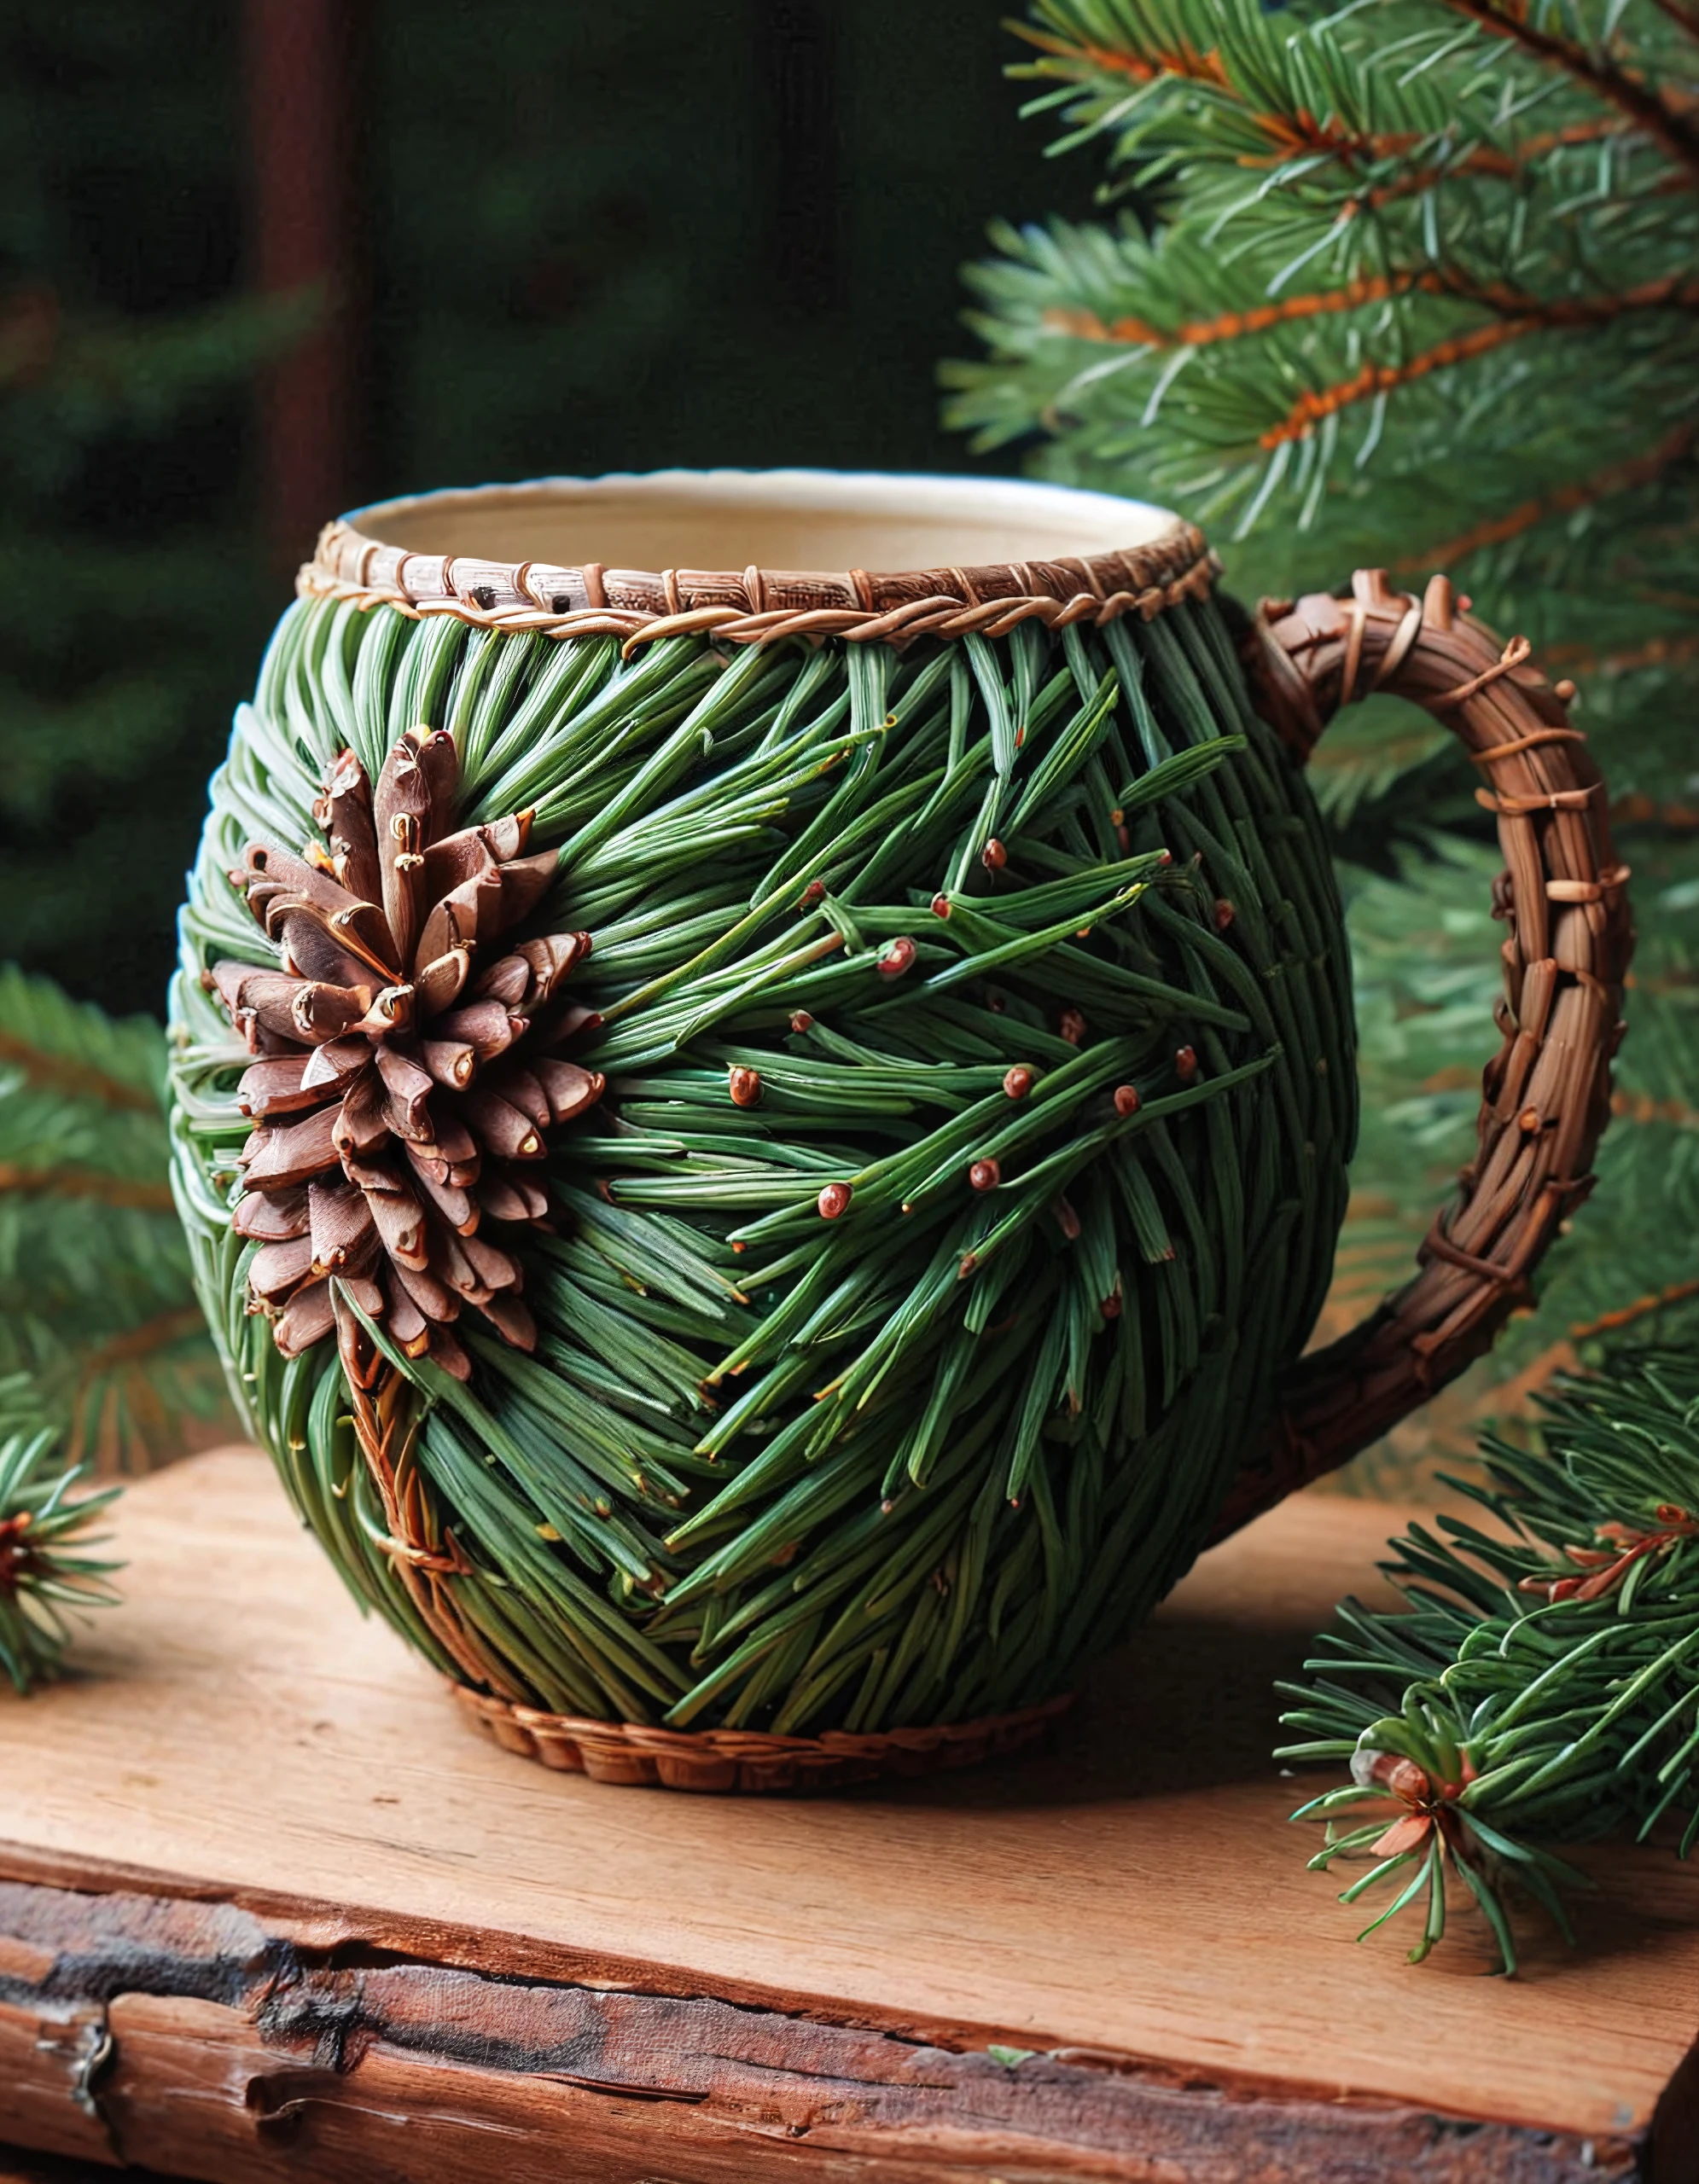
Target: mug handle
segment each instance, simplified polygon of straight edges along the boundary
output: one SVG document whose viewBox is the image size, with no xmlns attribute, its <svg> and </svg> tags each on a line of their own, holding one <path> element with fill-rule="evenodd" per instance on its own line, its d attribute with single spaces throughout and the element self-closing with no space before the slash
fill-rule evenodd
<svg viewBox="0 0 1699 2184">
<path fill-rule="evenodd" d="M 1411 700 L 1452 730 L 1485 778 L 1476 800 L 1495 814 L 1505 868 L 1492 888 L 1492 911 L 1509 928 L 1501 949 L 1505 992 L 1494 1010 L 1503 1043 L 1485 1070 L 1475 1153 L 1451 1206 L 1437 1213 L 1418 1252 L 1416 1275 L 1348 1334 L 1300 1360 L 1283 1380 L 1274 1418 L 1242 1467 L 1211 1536 L 1219 1539 L 1290 1493 L 1359 1453 L 1482 1355 L 1519 1303 L 1552 1235 L 1592 1188 L 1591 1159 L 1609 1112 L 1609 1063 L 1622 1037 L 1621 989 L 1634 943 L 1623 867 L 1612 851 L 1603 781 L 1566 713 L 1574 685 L 1550 682 L 1531 663 L 1526 637 L 1504 643 L 1461 610 L 1449 578 L 1435 574 L 1420 599 L 1394 590 L 1383 569 L 1357 571 L 1347 597 L 1322 594 L 1261 604 L 1245 640 L 1254 706 L 1301 764 L 1329 722 L 1352 700 L 1382 689 Z"/>
</svg>

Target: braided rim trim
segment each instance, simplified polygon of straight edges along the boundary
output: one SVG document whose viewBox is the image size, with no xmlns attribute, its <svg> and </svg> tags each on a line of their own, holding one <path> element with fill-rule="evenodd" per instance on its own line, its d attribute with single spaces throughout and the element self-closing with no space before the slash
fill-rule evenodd
<svg viewBox="0 0 1699 2184">
<path fill-rule="evenodd" d="M 1393 590 L 1383 570 L 1358 571 L 1348 599 L 1320 594 L 1260 607 L 1245 647 L 1257 706 L 1300 762 L 1344 705 L 1382 688 L 1423 707 L 1451 729 L 1487 781 L 1476 798 L 1495 816 L 1505 868 L 1492 889 L 1493 915 L 1505 923 L 1498 1051 L 1485 1068 L 1475 1159 L 1462 1172 L 1454 1205 L 1436 1216 L 1417 1254 L 1419 1272 L 1360 1326 L 1295 1368 L 1264 1446 L 1252 1452 L 1215 1528 L 1217 1539 L 1367 1446 L 1481 1356 L 1514 1310 L 1528 1299 L 1532 1275 L 1554 1235 L 1592 1188 L 1591 1161 L 1610 1111 L 1610 1063 L 1622 1037 L 1622 995 L 1634 939 L 1624 867 L 1611 846 L 1603 781 L 1567 713 L 1575 686 L 1546 682 L 1522 636 L 1504 644 L 1459 610 L 1448 578 L 1434 576 L 1420 600 Z"/>
<path fill-rule="evenodd" d="M 408 552 L 366 537 L 340 520 L 327 525 L 296 582 L 300 596 L 349 599 L 364 609 L 384 604 L 414 619 L 444 613 L 481 629 L 568 637 L 610 635 L 622 638 L 625 651 L 666 636 L 711 634 L 719 642 L 759 645 L 796 636 L 903 644 L 918 636 L 1001 636 L 1031 619 L 1054 629 L 1084 621 L 1102 624 L 1132 612 L 1148 620 L 1183 599 L 1207 596 L 1220 566 L 1199 530 L 1178 520 L 1157 539 L 1132 549 L 1068 559 L 896 573 L 669 570 L 658 572 L 528 562 L 515 564 Z"/>
<path fill-rule="evenodd" d="M 737 1730 L 689 1732 L 550 1714 L 451 1684 L 448 1687 L 479 1728 L 504 1748 L 560 1771 L 582 1772 L 596 1781 L 632 1786 L 660 1786 L 704 1792 L 804 1793 L 892 1775 L 912 1775 L 970 1765 L 1031 1743 L 1074 1703 L 1071 1693 L 1007 1714 L 958 1723 L 896 1729 L 875 1735 L 829 1732 L 818 1737 L 794 1737 Z"/>
</svg>

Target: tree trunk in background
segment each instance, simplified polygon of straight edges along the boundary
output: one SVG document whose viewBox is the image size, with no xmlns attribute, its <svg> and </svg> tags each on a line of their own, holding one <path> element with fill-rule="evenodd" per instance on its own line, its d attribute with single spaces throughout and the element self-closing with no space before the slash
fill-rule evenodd
<svg viewBox="0 0 1699 2184">
<path fill-rule="evenodd" d="M 845 301 L 841 229 L 840 137 L 833 15 L 825 0 L 758 0 L 756 23 L 768 141 L 769 265 L 772 299 L 783 309 L 804 317 L 832 311 Z"/>
<path fill-rule="evenodd" d="M 364 471 L 369 294 L 360 102 L 369 15 L 369 0 L 246 0 L 247 90 L 252 169 L 252 277 L 263 294 L 309 294 L 317 305 L 311 327 L 260 381 L 262 523 L 269 554 L 280 571 L 291 571 L 309 551 L 319 526 L 356 498 Z"/>
</svg>

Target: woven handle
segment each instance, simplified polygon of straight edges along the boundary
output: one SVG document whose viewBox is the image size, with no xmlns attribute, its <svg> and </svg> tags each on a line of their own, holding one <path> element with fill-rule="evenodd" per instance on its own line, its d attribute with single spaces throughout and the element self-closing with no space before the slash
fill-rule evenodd
<svg viewBox="0 0 1699 2184">
<path fill-rule="evenodd" d="M 1417 1275 L 1353 1331 L 1295 1368 L 1266 1438 L 1248 1459 L 1216 1529 L 1219 1537 L 1361 1450 L 1480 1356 L 1530 1289 L 1531 1277 L 1555 1232 L 1591 1188 L 1591 1162 L 1609 1111 L 1609 1064 L 1621 1037 L 1620 996 L 1633 942 L 1624 868 L 1611 850 L 1603 782 L 1566 712 L 1574 685 L 1550 683 L 1529 662 L 1527 639 L 1500 642 L 1459 610 L 1448 578 L 1434 576 L 1420 601 L 1392 590 L 1382 570 L 1358 571 L 1347 599 L 1322 594 L 1262 605 L 1248 640 L 1248 660 L 1257 708 L 1301 761 L 1341 706 L 1378 688 L 1411 700 L 1453 730 L 1485 778 L 1476 799 L 1495 814 L 1505 868 L 1493 889 L 1493 912 L 1509 928 L 1502 950 L 1505 992 L 1495 1012 L 1503 1043 L 1485 1071 L 1475 1153 L 1452 1207 L 1437 1214 L 1418 1252 Z"/>
</svg>

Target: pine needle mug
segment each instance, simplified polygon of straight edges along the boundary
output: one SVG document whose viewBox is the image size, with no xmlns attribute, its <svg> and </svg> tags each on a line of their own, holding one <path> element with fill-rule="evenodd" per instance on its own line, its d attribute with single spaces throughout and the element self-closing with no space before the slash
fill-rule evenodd
<svg viewBox="0 0 1699 2184">
<path fill-rule="evenodd" d="M 1159 509 L 1050 486 L 987 480 L 731 472 L 553 481 L 394 501 L 325 530 L 215 778 L 173 985 L 175 1182 L 208 1316 L 250 1425 L 347 1584 L 455 1684 L 477 1722 L 509 1747 L 602 1779 L 706 1789 L 806 1787 L 977 1756 L 1029 1737 L 1063 1703 L 1076 1670 L 1148 1612 L 1207 1542 L 1371 1440 L 1485 1349 L 1591 1178 L 1632 933 L 1600 785 L 1557 686 L 1466 617 L 1443 577 L 1412 598 L 1360 572 L 1346 595 L 1234 610 L 1201 535 Z M 1480 770 L 1503 844 L 1504 994 L 1474 1159 L 1405 1288 L 1347 1339 L 1306 1357 L 1344 1211 L 1356 1105 L 1349 963 L 1339 900 L 1302 761 L 1332 713 L 1376 688 L 1405 694 L 1452 726 Z"/>
</svg>

